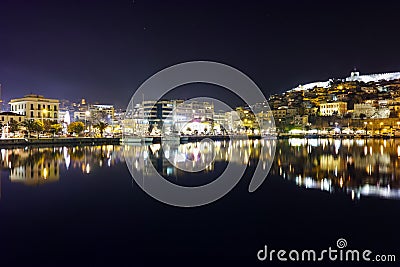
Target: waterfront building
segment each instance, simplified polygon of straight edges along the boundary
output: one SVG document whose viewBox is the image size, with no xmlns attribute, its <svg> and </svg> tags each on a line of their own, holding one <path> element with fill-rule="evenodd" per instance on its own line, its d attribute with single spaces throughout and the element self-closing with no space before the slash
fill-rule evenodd
<svg viewBox="0 0 400 267">
<path fill-rule="evenodd" d="M 208 122 L 212 123 L 215 121 L 214 116 L 214 106 L 212 102 L 192 100 L 185 101 L 181 100 L 174 100 L 170 102 L 172 102 L 173 106 L 173 111 L 172 116 L 174 127 L 176 131 L 180 131 L 187 124 L 194 121 L 203 122 Z"/>
<path fill-rule="evenodd" d="M 286 116 L 289 117 L 293 117 L 297 115 L 298 115 L 298 109 L 296 108 L 287 108 Z"/>
<path fill-rule="evenodd" d="M 213 117 L 215 125 L 217 125 L 219 130 L 219 133 L 222 133 L 224 128 L 226 132 L 227 131 L 228 125 L 226 116 L 226 112 L 221 110 L 214 113 Z"/>
<path fill-rule="evenodd" d="M 12 99 L 9 103 L 11 107 L 11 111 L 18 114 L 23 115 L 29 120 L 51 120 L 53 121 L 58 120 L 59 116 L 58 111 L 59 113 L 59 100 L 55 99 L 46 98 L 43 96 L 30 94 L 32 95 L 27 95 L 21 98 L 16 99 Z"/>
<path fill-rule="evenodd" d="M 280 108 L 272 110 L 273 117 L 277 119 L 281 119 L 286 118 L 287 114 L 287 109 L 283 108 Z"/>
<path fill-rule="evenodd" d="M 161 100 L 159 101 L 144 101 L 142 102 L 143 114 L 145 120 L 144 123 L 158 127 L 160 130 L 164 125 L 168 125 L 171 126 L 172 124 L 172 118 L 171 118 L 174 107 L 173 102 L 168 100 Z"/>
<path fill-rule="evenodd" d="M 355 118 L 359 118 L 361 114 L 363 114 L 368 118 L 372 117 L 375 114 L 376 110 L 377 109 L 370 104 L 365 103 L 361 103 L 359 104 L 354 104 L 354 108 L 353 115 Z"/>
<path fill-rule="evenodd" d="M 17 114 L 19 113 L 9 112 L 0 112 L 0 122 L 2 125 L 6 125 L 13 121 L 15 121 L 19 123 L 24 121 L 25 119 L 25 115 Z"/>
<path fill-rule="evenodd" d="M 114 107 L 113 105 L 105 104 L 91 104 L 90 106 L 89 104 L 88 110 L 90 113 L 91 117 L 96 118 L 97 116 L 97 114 L 102 114 L 100 115 L 106 117 L 109 119 L 113 119 L 114 117 L 114 111 L 115 113 Z M 84 102 L 84 99 L 83 100 Z"/>
<path fill-rule="evenodd" d="M 227 124 L 227 128 L 226 130 L 230 133 L 236 133 L 240 130 L 242 126 L 242 122 L 240 118 L 239 113 L 235 111 L 230 111 L 225 113 L 225 117 Z"/>
<path fill-rule="evenodd" d="M 64 122 L 68 124 L 70 123 L 70 114 L 68 110 L 64 111 L 61 111 L 60 109 L 59 114 L 59 122 Z"/>
<path fill-rule="evenodd" d="M 307 115 L 299 116 L 301 115 L 296 115 L 295 117 L 294 115 L 293 121 L 294 125 L 303 126 L 309 125 L 308 124 L 308 117 Z"/>
<path fill-rule="evenodd" d="M 239 107 L 237 108 L 236 109 L 236 113 L 237 112 L 241 121 L 241 132 L 244 133 L 245 131 L 252 132 L 256 129 L 259 130 L 259 125 L 255 115 L 252 110 L 248 107 Z"/>
<path fill-rule="evenodd" d="M 321 103 L 320 106 L 320 115 L 323 116 L 328 116 L 337 115 L 341 116 L 347 113 L 347 103 L 345 102 L 330 102 L 328 103 Z"/>
<path fill-rule="evenodd" d="M 73 120 L 76 121 L 87 121 L 89 119 L 90 113 L 89 111 L 77 111 L 73 112 Z"/>
<path fill-rule="evenodd" d="M 272 116 L 272 112 L 269 110 L 264 110 L 255 114 L 259 125 L 260 130 L 260 134 L 271 134 L 276 132 L 274 125 L 275 122 L 273 117 Z"/>
<path fill-rule="evenodd" d="M 207 122 L 211 125 L 213 122 L 214 108 L 213 103 L 193 100 L 186 101 L 182 100 L 162 100 L 156 101 L 146 100 L 129 108 L 122 122 L 125 127 L 125 134 L 129 134 L 140 135 L 148 133 L 151 134 L 160 134 L 163 128 L 166 134 L 173 132 L 177 133 L 182 131 L 182 129 L 189 127 L 188 124 L 194 122 Z M 211 126 L 207 128 L 211 130 Z"/>
<path fill-rule="evenodd" d="M 304 114 L 307 115 L 312 116 L 316 116 L 318 113 L 318 107 L 308 107 L 304 108 Z"/>
<path fill-rule="evenodd" d="M 381 108 L 377 109 L 376 113 L 371 116 L 371 118 L 375 118 L 375 119 L 379 118 L 381 119 L 385 119 L 390 117 L 390 109 L 387 107 L 379 107 Z"/>
</svg>

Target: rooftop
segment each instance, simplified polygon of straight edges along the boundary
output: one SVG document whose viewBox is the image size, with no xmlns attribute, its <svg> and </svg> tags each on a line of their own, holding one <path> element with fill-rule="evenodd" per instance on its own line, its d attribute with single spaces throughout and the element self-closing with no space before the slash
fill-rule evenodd
<svg viewBox="0 0 400 267">
<path fill-rule="evenodd" d="M 11 103 L 23 101 L 30 100 L 36 101 L 51 102 L 57 102 L 58 104 L 59 100 L 58 99 L 46 98 L 44 96 L 40 95 L 32 94 L 28 94 L 21 98 L 19 98 L 11 99 L 10 102 Z"/>
</svg>

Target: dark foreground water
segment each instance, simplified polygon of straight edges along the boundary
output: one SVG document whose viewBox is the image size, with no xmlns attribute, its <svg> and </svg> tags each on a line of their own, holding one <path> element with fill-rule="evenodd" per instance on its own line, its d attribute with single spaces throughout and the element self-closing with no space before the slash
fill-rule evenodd
<svg viewBox="0 0 400 267">
<path fill-rule="evenodd" d="M 270 174 L 258 190 L 253 193 L 247 192 L 251 174 L 257 160 L 268 161 L 271 157 L 264 141 L 240 142 L 217 142 L 212 152 L 216 159 L 204 172 L 189 175 L 173 167 L 162 155 L 173 155 L 198 164 L 210 156 L 206 150 L 199 154 L 194 143 L 163 150 L 159 145 L 127 147 L 122 146 L 1 149 L 0 248 L 0 266 L 298 266 L 296 262 L 257 261 L 257 252 L 266 245 L 271 249 L 299 250 L 308 249 L 321 250 L 336 247 L 336 241 L 340 238 L 346 239 L 348 249 L 371 250 L 375 254 L 396 254 L 397 263 L 362 263 L 324 261 L 323 265 L 348 266 L 398 266 L 400 259 L 399 247 L 400 175 L 400 140 L 315 140 L 292 139 L 267 142 L 276 142 L 276 151 Z M 195 186 L 212 182 L 226 166 L 227 160 L 239 165 L 249 165 L 248 170 L 237 186 L 223 198 L 211 204 L 196 208 L 176 208 L 161 203 L 148 196 L 132 179 L 123 157 L 124 149 L 129 152 L 134 167 L 146 174 L 148 164 L 152 165 L 171 182 L 187 186 Z M 303 266 L 320 266 L 322 263 L 299 263 Z"/>
</svg>

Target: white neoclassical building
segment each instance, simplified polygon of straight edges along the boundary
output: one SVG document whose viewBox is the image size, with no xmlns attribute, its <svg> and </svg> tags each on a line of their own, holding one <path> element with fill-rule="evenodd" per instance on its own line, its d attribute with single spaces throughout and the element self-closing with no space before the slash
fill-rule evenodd
<svg viewBox="0 0 400 267">
<path fill-rule="evenodd" d="M 321 103 L 320 106 L 320 114 L 321 116 L 344 115 L 347 111 L 347 103 L 345 102 L 330 102 L 328 103 Z"/>
<path fill-rule="evenodd" d="M 59 100 L 55 99 L 46 98 L 40 95 L 34 95 L 30 94 L 32 95 L 27 95 L 21 98 L 16 99 L 12 99 L 9 103 L 11 107 L 11 112 L 13 112 L 25 116 L 27 120 L 50 120 L 54 121 L 59 119 Z"/>
</svg>

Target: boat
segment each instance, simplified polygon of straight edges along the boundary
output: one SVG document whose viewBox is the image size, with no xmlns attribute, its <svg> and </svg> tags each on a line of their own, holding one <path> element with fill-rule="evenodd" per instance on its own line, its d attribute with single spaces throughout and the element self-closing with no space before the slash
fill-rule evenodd
<svg viewBox="0 0 400 267">
<path fill-rule="evenodd" d="M 263 139 L 272 140 L 277 139 L 278 135 L 276 134 L 272 134 L 272 133 L 270 134 L 264 134 L 260 137 Z"/>
<path fill-rule="evenodd" d="M 144 143 L 152 143 L 153 141 L 153 137 L 145 136 L 143 137 L 141 137 L 141 142 Z"/>
<path fill-rule="evenodd" d="M 161 138 L 161 142 L 177 143 L 180 143 L 180 139 L 181 140 L 180 136 L 176 136 L 173 135 L 169 136 L 164 136 Z"/>
<path fill-rule="evenodd" d="M 189 137 L 187 136 L 181 136 L 180 138 L 180 142 L 181 142 L 185 143 L 189 141 Z"/>
<path fill-rule="evenodd" d="M 309 139 L 313 139 L 321 137 L 318 135 L 320 134 L 314 133 L 308 133 L 306 134 L 305 134 L 304 138 Z"/>
<path fill-rule="evenodd" d="M 130 137 L 128 138 L 123 138 L 123 143 L 127 144 L 134 143 L 141 143 L 142 139 L 143 138 L 137 137 Z"/>
</svg>

